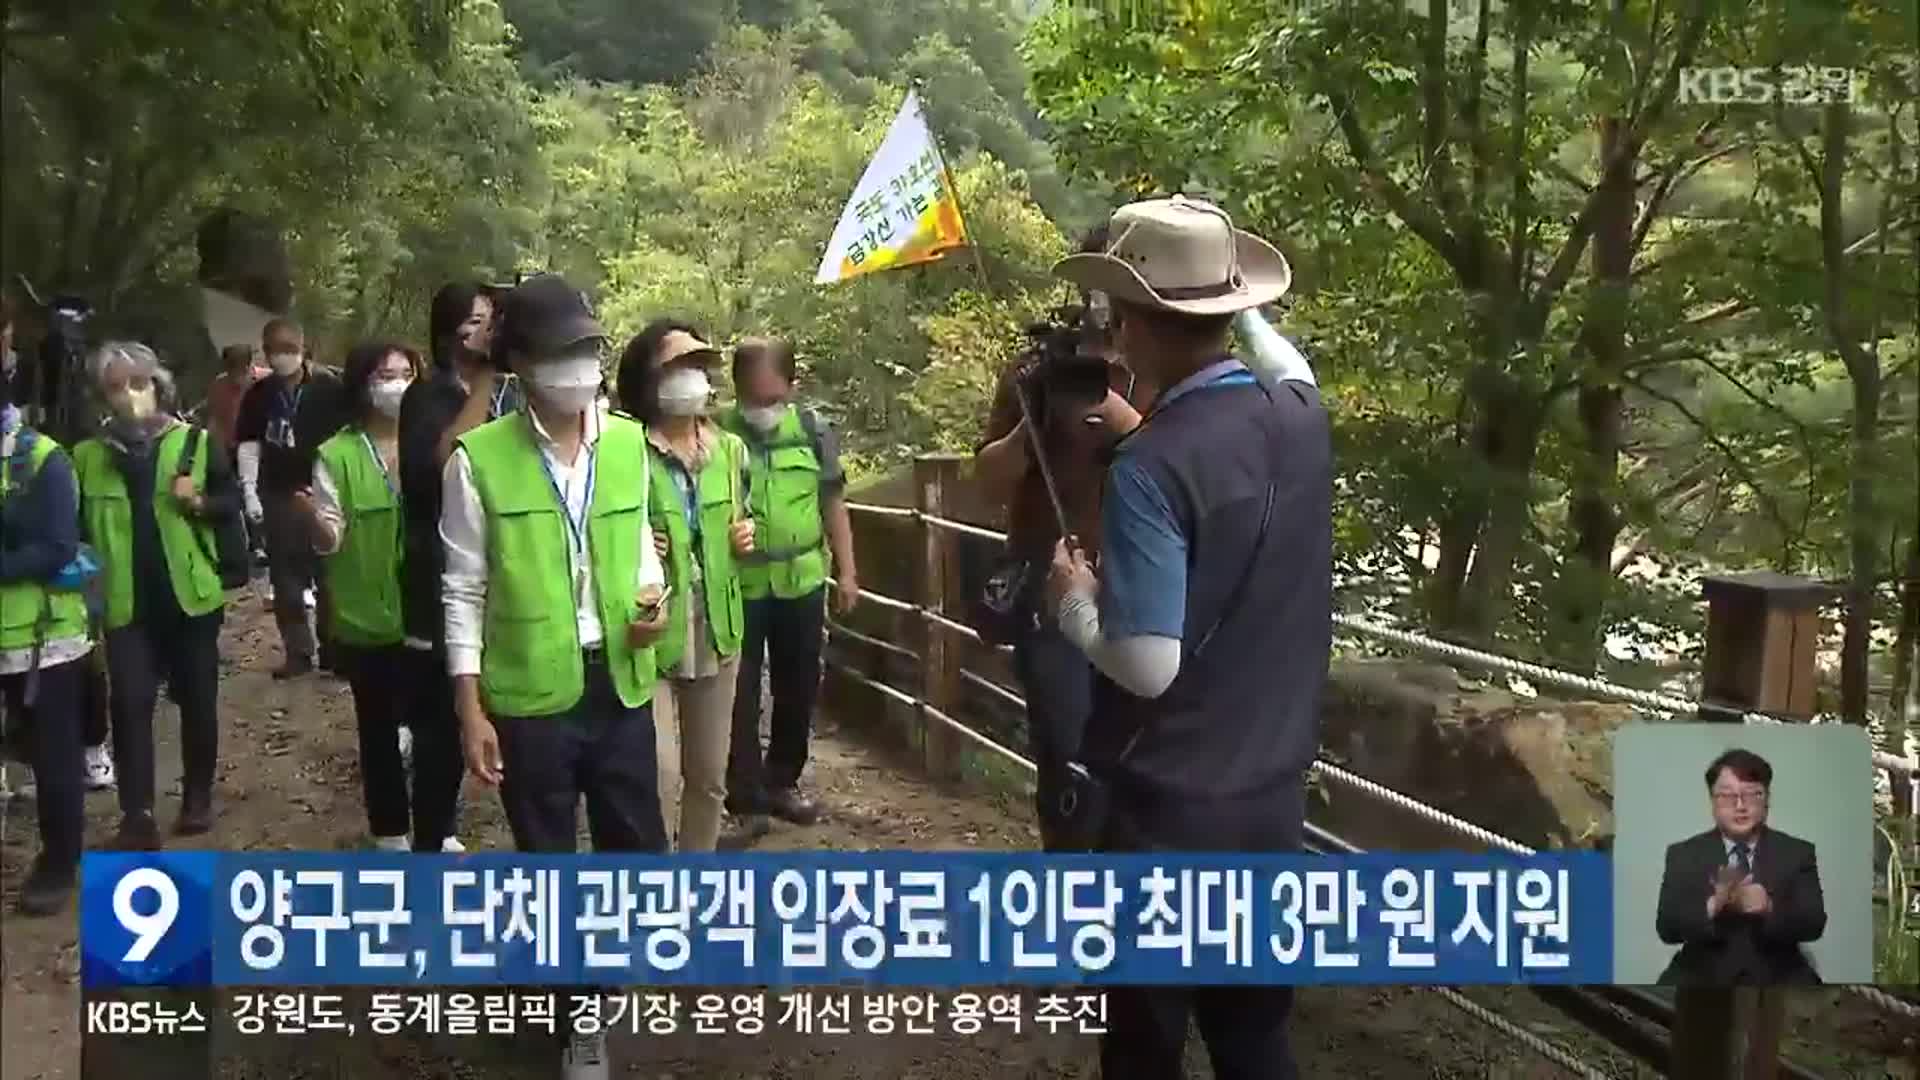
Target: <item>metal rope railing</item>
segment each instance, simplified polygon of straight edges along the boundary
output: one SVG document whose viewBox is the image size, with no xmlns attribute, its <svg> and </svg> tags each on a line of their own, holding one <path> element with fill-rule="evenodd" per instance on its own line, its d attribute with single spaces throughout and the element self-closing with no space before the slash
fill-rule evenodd
<svg viewBox="0 0 1920 1080">
<path fill-rule="evenodd" d="M 1700 711 L 1700 703 L 1671 695 L 1640 689 L 1460 645 L 1350 615 L 1336 614 L 1333 623 L 1348 631 L 1474 667 L 1517 676 L 1539 684 L 1557 686 L 1635 705 L 1646 710 L 1667 715 L 1691 715 Z M 1006 534 L 912 509 L 849 502 L 848 509 L 876 515 L 922 521 L 931 526 L 1002 542 Z M 1875 767 L 1909 775 L 1920 775 L 1920 762 L 1875 748 L 1873 755 Z M 1761 713 L 1746 713 L 1744 721 L 1757 724 L 1777 724 L 1783 721 Z M 977 639 L 969 627 L 961 630 Z"/>
<path fill-rule="evenodd" d="M 1519 1042 L 1585 1080 L 1611 1080 L 1606 1075 L 1586 1065 L 1571 1053 L 1447 987 L 1421 987 L 1436 994 L 1468 1015 Z M 1030 775 L 1037 774 L 1037 768 L 1032 761 L 957 721 L 912 695 L 869 677 L 851 666 L 828 657 L 825 664 L 842 675 L 899 703 L 915 709 L 1012 762 Z M 1353 852 L 1362 850 L 1308 822 L 1308 837 L 1316 844 Z M 1018 695 L 969 672 L 962 675 L 1025 706 Z M 858 639 L 871 640 L 830 624 L 829 631 Z"/>
<path fill-rule="evenodd" d="M 1334 624 L 1350 631 L 1476 667 L 1505 672 L 1542 684 L 1555 685 L 1617 700 L 1666 715 L 1688 715 L 1699 712 L 1700 705 L 1675 696 L 1643 690 L 1446 642 L 1348 615 L 1335 614 Z M 1324 761 L 1316 761 L 1311 768 L 1324 778 L 1424 818 L 1484 845 L 1524 856 L 1535 852 L 1532 848 Z M 849 502 L 848 509 L 884 517 L 909 518 L 937 527 L 1004 542 L 1005 533 L 953 521 L 915 509 Z M 908 612 L 984 645 L 978 632 L 941 614 L 911 603 L 862 589 L 861 596 L 889 609 Z M 1849 986 L 1849 990 L 1886 1011 L 1905 1016 L 1920 1016 L 1920 1006 L 1866 986 Z M 916 703 L 917 707 L 978 742 L 986 743 L 1005 756 L 1014 753 L 938 711 Z M 1920 764 L 1875 749 L 1875 766 L 1911 775 L 1920 774 Z M 1024 702 L 1019 695 L 975 676 L 972 682 L 985 683 L 1006 700 Z M 1777 718 L 1750 712 L 1744 718 L 1747 723 L 1780 724 Z"/>
</svg>

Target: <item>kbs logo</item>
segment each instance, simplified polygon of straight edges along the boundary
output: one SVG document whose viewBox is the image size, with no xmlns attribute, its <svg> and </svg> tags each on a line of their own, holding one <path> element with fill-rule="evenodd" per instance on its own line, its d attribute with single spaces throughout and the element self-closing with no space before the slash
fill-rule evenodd
<svg viewBox="0 0 1920 1080">
<path fill-rule="evenodd" d="M 1777 104 L 1808 106 L 1857 102 L 1862 98 L 1861 73 L 1852 68 L 1827 68 L 1807 66 L 1788 68 L 1718 66 L 1682 68 L 1677 97 L 1678 104 L 1747 105 Z"/>
</svg>

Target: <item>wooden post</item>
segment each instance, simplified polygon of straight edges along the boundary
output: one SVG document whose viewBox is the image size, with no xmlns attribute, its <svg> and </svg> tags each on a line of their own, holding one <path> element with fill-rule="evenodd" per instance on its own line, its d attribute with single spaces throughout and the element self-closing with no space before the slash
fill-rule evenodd
<svg viewBox="0 0 1920 1080">
<path fill-rule="evenodd" d="M 956 716 L 961 698 L 961 672 L 966 643 L 951 629 L 922 618 L 920 623 L 921 702 L 951 717 Z M 956 619 L 961 609 L 960 582 L 957 535 L 923 520 L 919 522 L 922 538 L 917 602 L 928 610 Z M 964 456 L 944 453 L 920 455 L 914 462 L 916 505 L 924 514 L 948 517 L 949 494 L 962 479 Z M 942 781 L 960 776 L 962 737 L 940 722 L 925 714 L 921 715 L 923 764 L 929 776 Z"/>
<path fill-rule="evenodd" d="M 1748 711 L 1804 721 L 1815 713 L 1815 650 L 1819 627 L 1819 608 L 1832 591 L 1818 582 L 1767 572 L 1710 577 L 1702 582 L 1708 613 L 1700 721 L 1740 723 Z M 1742 987 L 1738 988 L 1682 988 L 1678 993 L 1669 1076 L 1703 1080 L 1773 1080 L 1779 1069 L 1779 1049 L 1785 1021 L 1786 992 L 1777 988 Z"/>
</svg>

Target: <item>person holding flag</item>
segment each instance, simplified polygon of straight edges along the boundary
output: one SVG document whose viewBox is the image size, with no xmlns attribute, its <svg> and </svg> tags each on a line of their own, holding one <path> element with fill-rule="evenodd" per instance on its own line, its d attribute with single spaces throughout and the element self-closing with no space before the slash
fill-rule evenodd
<svg viewBox="0 0 1920 1080">
<path fill-rule="evenodd" d="M 837 437 L 815 412 L 794 402 L 797 359 L 790 343 L 770 338 L 748 338 L 735 348 L 731 367 L 737 405 L 721 416 L 719 425 L 741 439 L 748 451 L 748 499 L 755 530 L 752 553 L 741 557 L 745 623 L 733 721 L 727 804 L 738 820 L 729 846 L 750 843 L 766 834 L 768 814 L 803 827 L 818 820 L 819 807 L 798 788 L 807 757 L 821 671 L 830 558 L 835 585 L 833 606 L 843 615 L 858 605 L 859 585 Z M 763 753 L 759 732 L 762 660 L 769 671 L 772 706 L 770 737 Z"/>
</svg>

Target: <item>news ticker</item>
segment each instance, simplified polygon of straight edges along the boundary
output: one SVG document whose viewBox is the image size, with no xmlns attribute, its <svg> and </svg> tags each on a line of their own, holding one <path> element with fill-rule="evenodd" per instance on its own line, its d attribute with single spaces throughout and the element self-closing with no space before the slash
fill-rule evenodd
<svg viewBox="0 0 1920 1080">
<path fill-rule="evenodd" d="M 290 991 L 237 991 L 219 1005 L 158 1000 L 97 1000 L 86 1003 L 86 1034 L 114 1036 L 190 1035 L 230 1031 L 244 1037 L 330 1035 L 516 1036 L 522 1034 L 625 1034 L 759 1037 L 778 1034 L 814 1036 L 972 1036 L 994 1031 L 1091 1035 L 1106 1034 L 1107 1002 L 1103 992 L 1047 993 L 1027 997 L 1017 993 L 869 991 L 759 991 L 696 994 L 656 990 L 616 994 L 515 992 L 502 990 L 373 992 L 361 995 Z"/>
<path fill-rule="evenodd" d="M 1386 983 L 1605 983 L 1612 975 L 1611 865 L 1603 854 L 1270 856 L 1233 854 L 1092 855 L 794 852 L 662 857 L 344 854 L 88 853 L 83 866 L 81 937 L 83 985 L 260 986 L 622 985 L 795 987 L 811 985 L 902 986 Z"/>
</svg>

